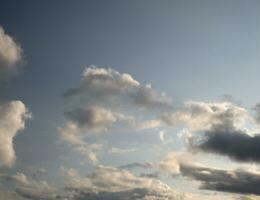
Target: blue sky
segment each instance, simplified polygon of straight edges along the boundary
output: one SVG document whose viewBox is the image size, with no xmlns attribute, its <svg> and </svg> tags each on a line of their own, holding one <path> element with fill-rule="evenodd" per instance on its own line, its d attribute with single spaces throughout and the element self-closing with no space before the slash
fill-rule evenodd
<svg viewBox="0 0 260 200">
<path fill-rule="evenodd" d="M 0 146 L 0 190 L 3 194 L 0 199 L 55 199 L 58 195 L 65 199 L 79 200 L 86 199 L 123 199 L 120 195 L 130 190 L 129 199 L 136 188 L 146 188 L 149 192 L 142 198 L 153 199 L 164 199 L 168 197 L 151 196 L 152 192 L 161 193 L 161 183 L 170 186 L 168 199 L 231 199 L 248 198 L 257 200 L 260 192 L 256 187 L 260 184 L 258 131 L 259 127 L 259 92 L 260 56 L 260 2 L 252 0 L 248 1 L 211 1 L 201 0 L 193 1 L 119 0 L 76 1 L 2 0 L 0 10 L 0 122 Z M 120 174 L 119 178 L 129 177 L 128 181 L 116 180 L 117 188 L 98 187 L 99 179 L 106 180 L 106 174 L 117 177 L 115 173 Z M 224 180 L 220 178 L 229 174 L 240 176 L 251 175 L 258 178 L 256 182 L 245 182 L 244 178 Z M 75 191 L 86 192 L 82 184 L 87 182 L 93 185 L 87 187 L 90 196 L 83 196 Z M 115 196 L 102 196 L 104 191 L 113 191 Z M 203 177 L 205 171 L 215 177 Z M 226 185 L 231 185 L 239 189 L 226 189 Z M 147 187 L 147 182 L 152 180 L 154 185 Z M 139 183 L 140 187 L 132 187 L 133 182 Z M 31 190 L 46 192 L 32 194 Z M 73 191 L 73 195 L 66 191 L 66 187 Z M 87 180 L 81 178 L 78 174 L 84 177 L 89 174 Z M 72 90 L 77 92 L 65 97 Z M 94 195 L 93 188 L 101 195 Z M 37 190 L 31 185 L 38 185 Z M 113 184 L 107 180 L 108 185 Z"/>
</svg>

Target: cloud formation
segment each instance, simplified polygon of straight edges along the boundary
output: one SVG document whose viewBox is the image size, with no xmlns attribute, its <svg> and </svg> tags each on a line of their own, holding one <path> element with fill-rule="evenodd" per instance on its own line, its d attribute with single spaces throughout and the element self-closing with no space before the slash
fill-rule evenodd
<svg viewBox="0 0 260 200">
<path fill-rule="evenodd" d="M 203 102 L 189 101 L 184 103 L 183 107 L 182 107 L 175 112 L 162 115 L 162 119 L 167 125 L 174 126 L 183 125 L 188 127 L 190 131 L 194 132 L 199 131 L 205 131 L 210 129 L 215 126 L 232 127 L 239 127 L 243 126 L 245 122 L 248 118 L 248 113 L 246 109 L 242 107 L 236 105 L 230 102 L 212 102 L 214 103 Z"/>
<path fill-rule="evenodd" d="M 67 108 L 64 113 L 66 120 L 65 125 L 58 127 L 58 130 L 60 138 L 68 142 L 73 146 L 80 145 L 81 147 L 81 152 L 85 152 L 89 151 L 88 145 L 83 141 L 87 138 L 109 132 L 116 132 L 137 131 L 159 127 L 163 124 L 156 114 L 165 109 L 171 108 L 171 101 L 165 94 L 156 92 L 150 85 L 142 85 L 129 74 L 122 73 L 122 74 L 112 69 L 98 68 L 94 66 L 90 66 L 84 70 L 79 87 L 68 89 L 63 95 L 67 103 Z M 152 113 L 153 118 L 149 115 L 146 113 Z M 93 150 L 91 154 L 94 159 Z"/>
<path fill-rule="evenodd" d="M 22 49 L 21 47 L 12 37 L 5 33 L 4 29 L 0 26 L 0 78 L 11 76 L 10 75 L 17 72 L 20 61 L 21 63 L 22 57 Z"/>
<path fill-rule="evenodd" d="M 256 135 L 252 136 L 248 135 L 245 131 L 237 130 L 219 130 L 216 128 L 207 132 L 206 132 L 204 137 L 197 143 L 195 147 L 203 151 L 208 152 L 214 153 L 227 156 L 238 161 L 249 162 L 260 162 L 260 135 Z"/>
<path fill-rule="evenodd" d="M 129 103 L 134 104 L 139 107 L 150 108 L 154 109 L 163 108 L 167 108 L 171 107 L 171 101 L 165 94 L 156 92 L 150 85 L 142 85 L 130 75 L 125 73 L 120 74 L 119 72 L 110 68 L 107 69 L 103 68 L 98 68 L 94 66 L 89 66 L 91 67 L 86 68 L 82 76 L 80 86 L 75 88 L 68 89 L 64 94 L 64 98 L 80 98 L 88 101 L 89 102 L 101 103 L 105 100 L 105 104 L 112 104 L 111 100 L 112 101 L 123 103 Z"/>
<path fill-rule="evenodd" d="M 98 166 L 94 171 L 85 178 L 81 179 L 77 177 L 71 182 L 71 186 L 67 188 L 71 191 L 74 191 L 74 195 L 73 199 L 78 200 L 88 199 L 95 200 L 102 200 L 100 199 L 113 200 L 146 200 L 150 199 L 159 200 L 166 199 L 177 200 L 186 199 L 184 194 L 180 194 L 176 192 L 167 185 L 158 180 L 153 178 L 143 177 L 138 177 L 134 175 L 128 171 L 112 167 L 104 166 Z"/>
<path fill-rule="evenodd" d="M 8 175 L 4 174 L 0 175 L 0 179 L 5 182 L 9 182 L 13 187 L 14 185 L 14 190 L 9 191 L 14 195 L 15 194 L 18 198 L 34 200 L 35 199 L 41 199 L 45 200 L 57 199 L 57 189 L 54 187 L 50 185 L 45 181 L 40 180 L 36 180 L 29 177 L 22 173 L 17 173 L 13 175 Z"/>
<path fill-rule="evenodd" d="M 260 181 L 260 172 L 258 171 L 238 169 L 232 170 L 226 170 L 214 168 L 206 167 L 198 163 L 193 162 L 189 159 L 185 158 L 185 155 L 172 153 L 170 154 L 163 160 L 158 164 L 159 168 L 168 172 L 174 176 L 180 175 L 188 178 L 192 180 L 198 181 L 201 183 L 200 187 L 201 189 L 232 193 L 260 195 L 260 191 L 259 187 Z"/>
<path fill-rule="evenodd" d="M 26 107 L 21 101 L 11 101 L 9 102 L 0 104 L 0 166 L 6 166 L 10 167 L 14 163 L 16 158 L 14 149 L 13 144 L 13 140 L 17 133 L 21 130 L 25 128 L 25 120 L 29 118 L 31 116 Z"/>
</svg>

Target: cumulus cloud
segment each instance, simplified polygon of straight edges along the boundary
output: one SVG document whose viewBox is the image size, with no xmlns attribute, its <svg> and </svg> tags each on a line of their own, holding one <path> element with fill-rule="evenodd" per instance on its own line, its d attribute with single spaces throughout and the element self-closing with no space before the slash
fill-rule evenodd
<svg viewBox="0 0 260 200">
<path fill-rule="evenodd" d="M 251 122 L 251 117 L 246 109 L 229 102 L 214 103 L 196 102 L 187 102 L 184 107 L 175 113 L 171 114 L 171 116 L 166 116 L 163 120 L 170 124 L 175 125 L 179 123 L 183 123 L 189 127 L 182 135 L 188 144 L 190 149 L 191 150 L 209 152 L 227 156 L 238 161 L 251 162 L 251 161 L 258 162 L 260 157 L 258 154 L 260 143 L 259 135 L 255 134 L 251 136 L 245 127 Z M 199 132 L 201 134 L 192 134 L 195 132 Z"/>
<path fill-rule="evenodd" d="M 13 140 L 17 133 L 21 130 L 25 128 L 25 120 L 29 118 L 31 116 L 26 107 L 21 101 L 11 101 L 9 102 L 0 104 L 0 165 L 4 166 L 8 166 L 10 167 L 14 162 L 16 158 L 14 149 L 13 144 Z"/>
<path fill-rule="evenodd" d="M 169 186 L 157 179 L 145 177 L 138 177 L 134 175 L 128 171 L 112 167 L 104 166 L 98 166 L 93 173 L 89 174 L 86 178 L 80 179 L 74 179 L 71 184 L 71 187 L 68 187 L 69 190 L 74 191 L 74 199 L 77 200 L 89 199 L 94 200 L 102 199 L 121 200 L 154 199 L 158 200 L 163 199 L 167 199 L 178 200 L 185 199 L 183 194 L 179 194 L 169 187 Z"/>
<path fill-rule="evenodd" d="M 47 200 L 56 199 L 57 195 L 57 189 L 54 187 L 50 185 L 45 181 L 37 180 L 31 178 L 22 173 L 17 173 L 13 175 L 6 175 L 4 174 L 0 175 L 0 179 L 2 179 L 2 181 L 9 182 L 14 188 L 13 193 L 14 191 L 16 195 L 21 198 L 34 200 L 35 199 L 45 199 Z"/>
<path fill-rule="evenodd" d="M 65 112 L 65 114 L 72 122 L 77 123 L 77 125 L 81 127 L 85 127 L 89 130 L 93 132 L 98 132 L 105 131 L 115 122 L 120 118 L 120 114 L 114 113 L 109 110 L 99 107 L 91 107 L 86 109 L 83 108 Z"/>
<path fill-rule="evenodd" d="M 247 111 L 245 108 L 241 107 L 229 102 L 215 102 L 211 103 L 203 102 L 190 101 L 185 103 L 184 102 L 184 106 L 175 112 L 162 115 L 162 120 L 166 123 L 171 126 L 175 126 L 180 125 L 188 126 L 189 130 L 193 132 L 200 131 L 210 130 L 214 126 L 220 125 L 223 127 L 242 127 L 249 116 Z"/>
<path fill-rule="evenodd" d="M 17 72 L 19 64 L 20 61 L 21 63 L 22 57 L 22 49 L 21 47 L 12 37 L 5 33 L 4 29 L 0 26 L 0 77 L 2 78 L 6 76 L 10 76 L 12 74 Z"/>
<path fill-rule="evenodd" d="M 91 102 L 97 102 L 102 103 L 103 100 L 107 103 L 111 103 L 110 100 L 121 101 L 121 104 L 127 102 L 132 103 L 140 107 L 150 108 L 154 109 L 166 107 L 167 108 L 171 107 L 170 100 L 165 94 L 156 92 L 150 85 L 142 85 L 130 75 L 124 73 L 120 74 L 118 71 L 108 68 L 109 69 L 101 68 L 96 68 L 95 66 L 91 66 L 86 68 L 82 76 L 80 87 L 68 89 L 64 94 L 64 97 L 68 98 L 70 97 L 79 98 L 87 100 Z"/>
<path fill-rule="evenodd" d="M 171 100 L 164 94 L 156 91 L 149 85 L 142 85 L 129 74 L 121 73 L 112 69 L 98 68 L 94 66 L 89 66 L 83 73 L 79 87 L 68 89 L 64 94 L 64 98 L 66 99 L 67 107 L 64 113 L 66 120 L 64 125 L 57 128 L 61 139 L 70 143 L 71 143 L 74 148 L 80 146 L 81 151 L 86 153 L 89 149 L 84 141 L 91 137 L 110 132 L 117 133 L 121 133 L 129 131 L 137 131 L 156 128 L 162 126 L 162 122 L 158 118 L 157 113 L 165 109 L 169 109 L 171 106 Z M 93 151 L 88 154 L 96 161 Z M 148 111 L 152 113 L 152 115 L 147 115 Z"/>
</svg>

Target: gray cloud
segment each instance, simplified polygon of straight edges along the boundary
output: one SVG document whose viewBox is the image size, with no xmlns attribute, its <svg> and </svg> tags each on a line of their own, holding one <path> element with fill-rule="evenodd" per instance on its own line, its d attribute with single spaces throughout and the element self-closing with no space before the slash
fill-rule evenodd
<svg viewBox="0 0 260 200">
<path fill-rule="evenodd" d="M 201 189 L 232 193 L 245 194 L 260 195 L 260 190 L 259 186 L 260 182 L 260 172 L 240 169 L 230 170 L 226 170 L 206 167 L 198 163 L 192 162 L 190 158 L 188 157 L 185 158 L 185 155 L 179 154 L 171 154 L 159 163 L 159 168 L 166 171 L 170 173 L 175 177 L 179 175 L 186 177 L 192 180 L 198 181 L 201 183 L 200 187 Z"/>
<path fill-rule="evenodd" d="M 67 111 L 65 112 L 65 116 L 70 120 L 76 123 L 81 127 L 85 127 L 84 126 L 93 131 L 104 131 L 115 122 L 116 122 L 119 117 L 118 115 L 106 109 L 99 107 L 89 107 L 91 108 L 83 109 L 85 108 L 80 109 L 76 109 L 71 111 Z"/>
<path fill-rule="evenodd" d="M 251 162 L 260 162 L 260 135 L 256 135 L 252 136 L 248 135 L 246 132 L 238 130 L 223 130 L 213 129 L 205 134 L 204 138 L 197 144 L 196 148 L 198 148 L 203 151 L 208 152 L 229 156 L 229 157 L 238 161 Z"/>
<path fill-rule="evenodd" d="M 227 171 L 218 169 L 214 169 L 206 167 L 198 167 L 186 165 L 181 165 L 180 170 L 182 175 L 193 179 L 201 182 L 201 189 L 212 190 L 216 191 L 236 193 L 247 194 L 251 194 L 260 195 L 260 191 L 259 187 L 260 181 L 260 174 L 247 171 L 233 170 L 235 171 Z"/>
<path fill-rule="evenodd" d="M 260 103 L 258 103 L 254 106 L 253 110 L 255 111 L 255 119 L 258 124 L 260 123 Z"/>
</svg>

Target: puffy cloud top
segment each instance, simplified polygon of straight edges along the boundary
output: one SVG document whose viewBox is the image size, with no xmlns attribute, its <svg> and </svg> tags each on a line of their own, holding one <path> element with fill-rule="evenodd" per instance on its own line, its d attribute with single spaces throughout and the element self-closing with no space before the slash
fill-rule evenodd
<svg viewBox="0 0 260 200">
<path fill-rule="evenodd" d="M 13 140 L 16 135 L 18 131 L 24 129 L 25 125 L 25 120 L 29 118 L 30 118 L 30 114 L 24 104 L 20 101 L 10 101 L 10 102 L 2 104 L 0 104 L 0 165 L 9 166 L 11 166 L 14 162 L 16 158 L 15 153 L 13 146 Z"/>
<path fill-rule="evenodd" d="M 5 33 L 4 29 L 0 26 L 0 77 L 4 76 L 8 76 L 13 73 L 16 73 L 18 68 L 18 66 L 17 64 L 21 61 L 22 57 L 22 50 L 21 46 L 17 43 L 16 43 L 12 37 Z"/>
</svg>

